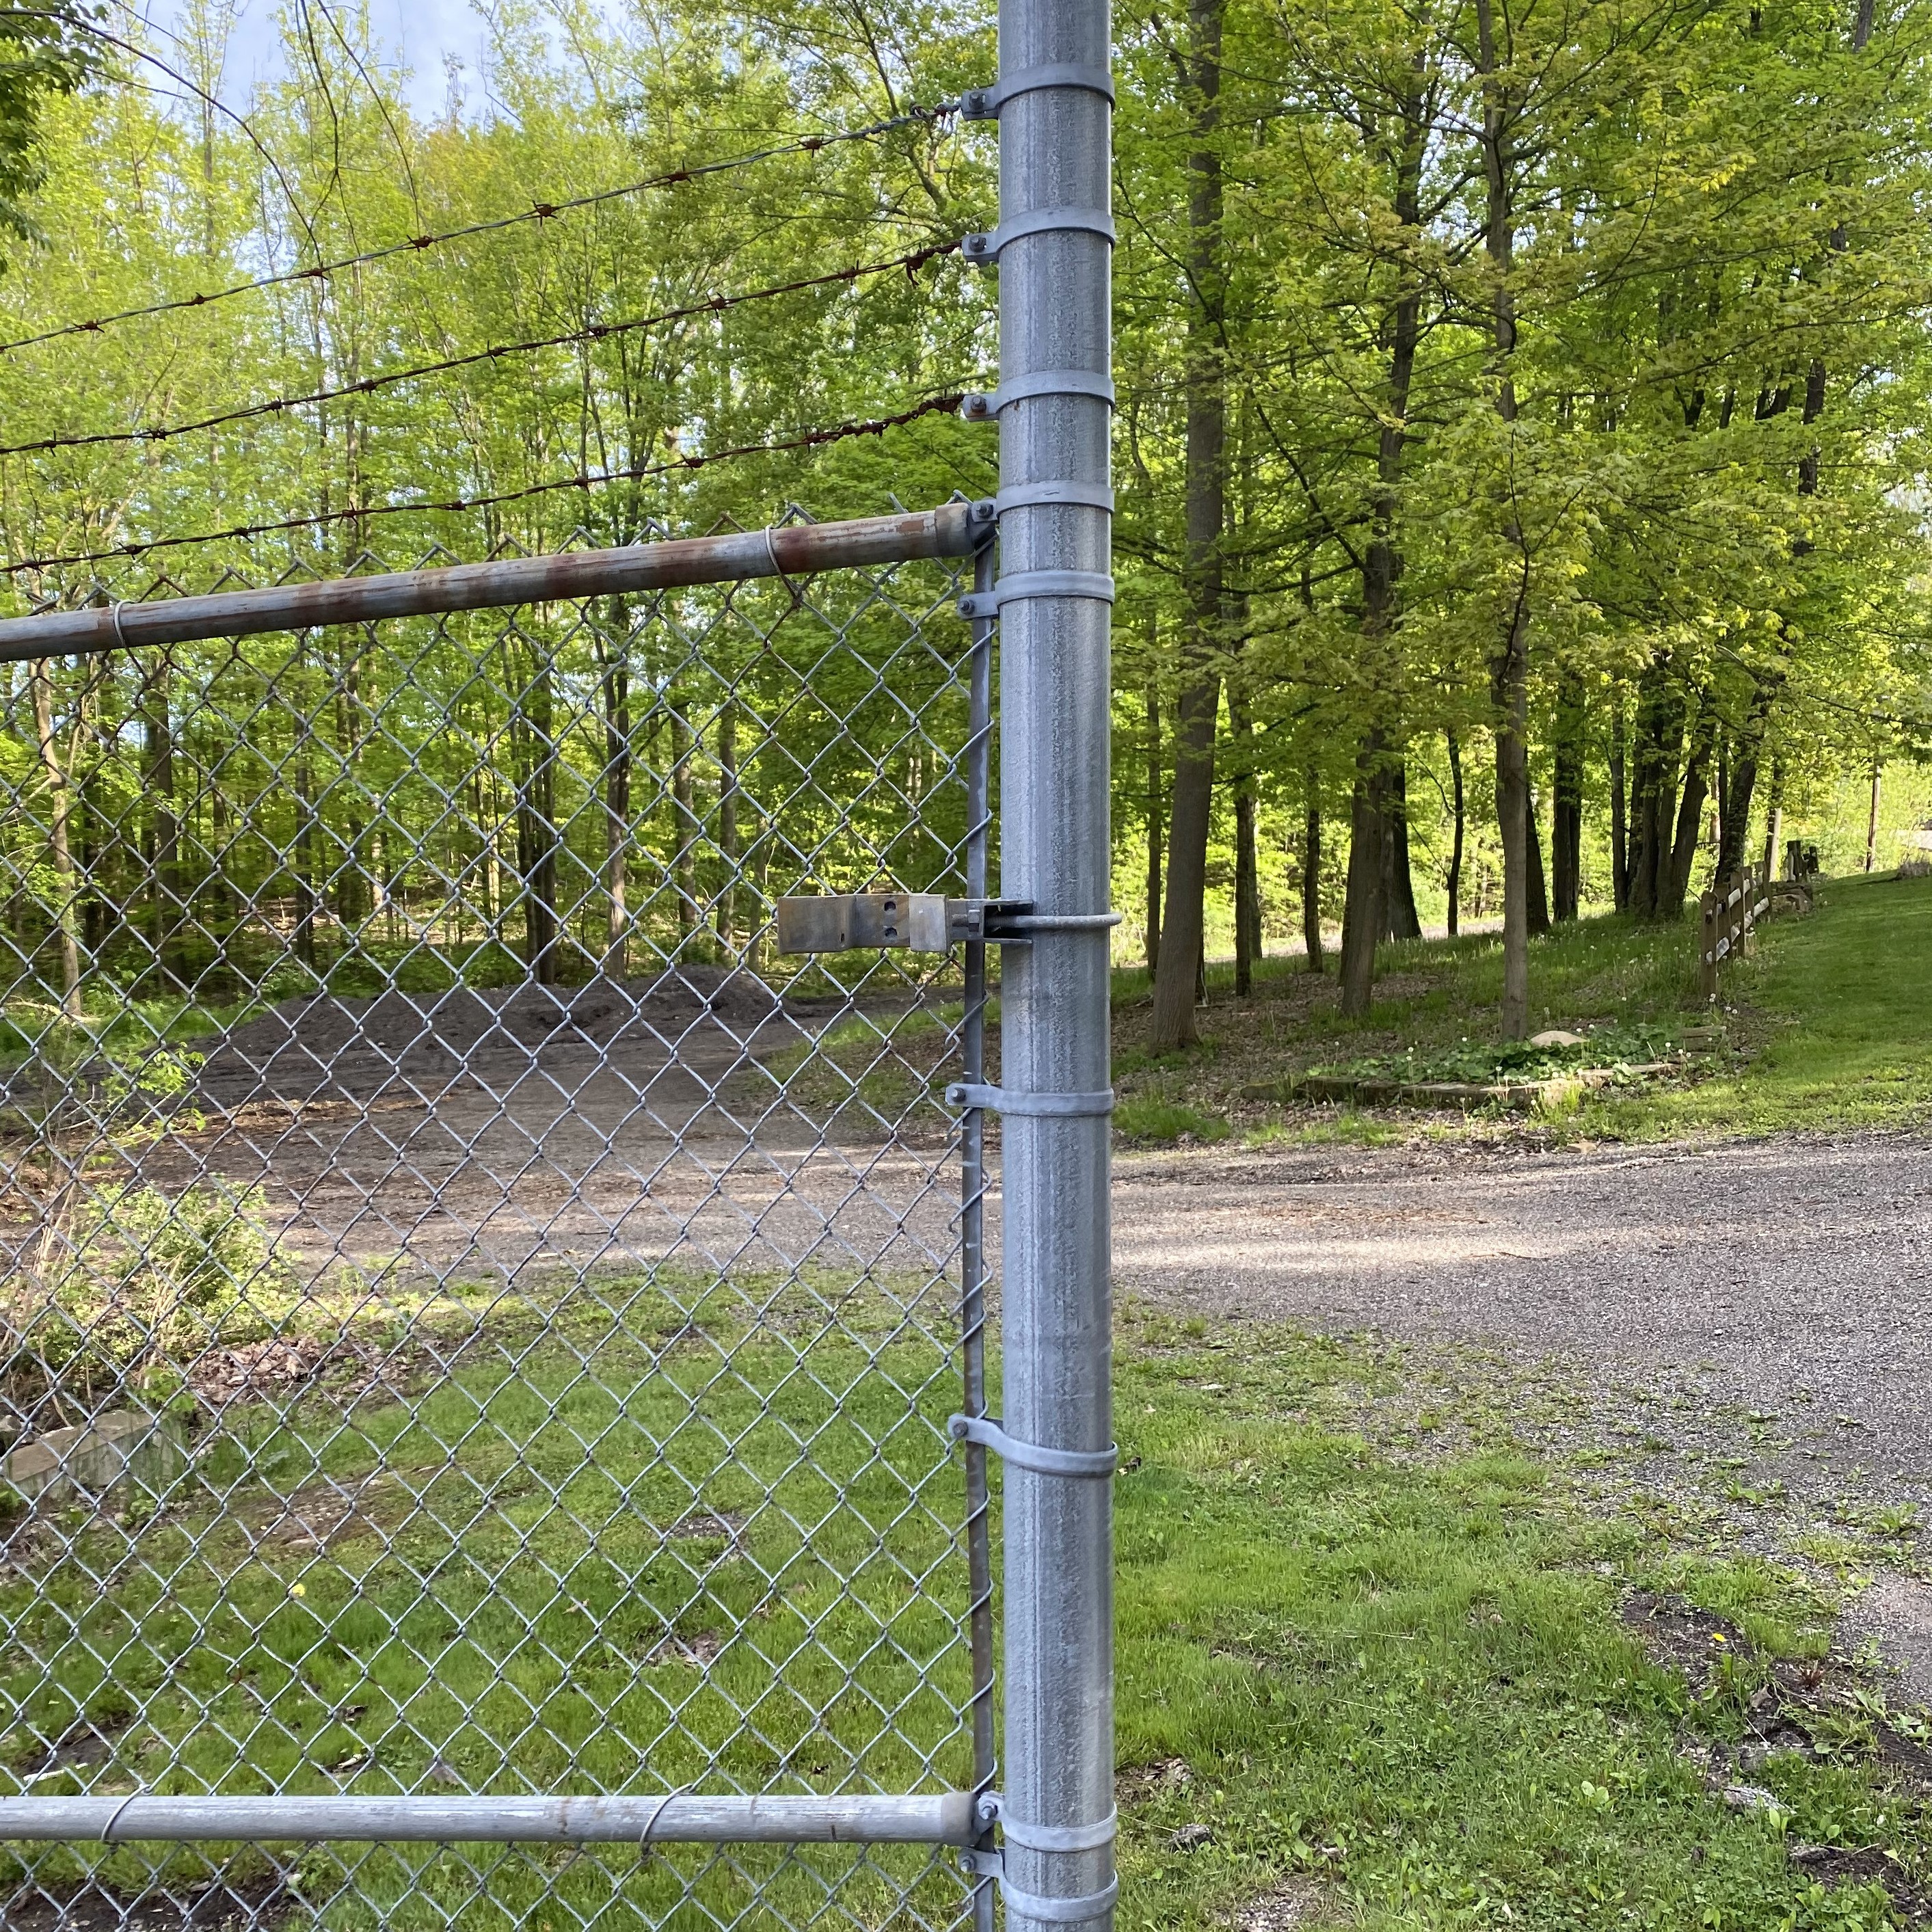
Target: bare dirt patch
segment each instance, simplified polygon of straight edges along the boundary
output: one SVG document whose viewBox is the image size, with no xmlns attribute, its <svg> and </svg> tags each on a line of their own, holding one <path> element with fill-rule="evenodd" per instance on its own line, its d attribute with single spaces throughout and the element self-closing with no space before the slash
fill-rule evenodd
<svg viewBox="0 0 1932 1932">
<path fill-rule="evenodd" d="M 1681 1672 L 1694 1697 L 1708 1697 L 1729 1676 L 1741 1676 L 1746 1735 L 1736 1751 L 1736 1769 L 1754 1775 L 1774 1754 L 1790 1753 L 1810 1758 L 1862 1758 L 1880 1761 L 1904 1781 L 1932 1790 L 1932 1752 L 1903 1727 L 1910 1714 L 1890 1710 L 1869 1673 L 1836 1653 L 1820 1659 L 1765 1659 L 1737 1624 L 1676 1598 L 1639 1591 L 1626 1600 L 1621 1614 L 1654 1663 Z M 1714 1780 L 1730 1768 L 1730 1753 L 1720 1744 L 1702 1750 Z"/>
<path fill-rule="evenodd" d="M 1791 1846 L 1787 1854 L 1790 1863 L 1828 1887 L 1876 1882 L 1883 1884 L 1895 1922 L 1912 1927 L 1932 1925 L 1932 1898 L 1914 1885 L 1894 1855 L 1881 1846 L 1854 1847 L 1798 1844 Z"/>
<path fill-rule="evenodd" d="M 699 1051 L 708 1061 L 744 1054 L 760 1030 L 825 1010 L 826 1003 L 790 1002 L 754 974 L 691 964 L 648 976 L 562 988 L 527 984 L 501 988 L 458 988 L 417 995 L 393 990 L 361 1000 L 322 992 L 289 1000 L 235 1031 L 192 1044 L 204 1056 L 197 1083 L 203 1100 L 228 1112 L 272 1100 L 370 1102 L 394 1094 L 434 1102 L 468 1091 L 506 1095 L 527 1078 L 571 1085 L 589 1064 L 650 1079 L 672 1057 Z"/>
<path fill-rule="evenodd" d="M 8 1932 L 268 1932 L 292 1922 L 302 1911 L 301 1902 L 279 1876 L 248 1879 L 218 1877 L 136 1893 L 98 1882 L 74 1888 L 23 1885 L 10 1896 L 0 1896 L 0 1922 Z"/>
</svg>

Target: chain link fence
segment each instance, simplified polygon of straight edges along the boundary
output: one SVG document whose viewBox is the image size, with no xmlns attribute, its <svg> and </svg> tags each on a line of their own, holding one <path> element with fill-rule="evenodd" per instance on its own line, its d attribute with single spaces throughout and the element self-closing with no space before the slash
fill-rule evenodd
<svg viewBox="0 0 1932 1932">
<path fill-rule="evenodd" d="M 244 584 L 125 574 L 59 587 L 87 638 L 7 668 L 0 719 L 0 861 L 9 902 L 0 966 L 0 1797 L 42 1806 L 0 1876 L 0 1920 L 13 1932 L 74 1927 L 948 1926 L 988 1903 L 948 1849 L 984 1836 L 966 1796 L 992 1780 L 992 1648 L 984 1449 L 954 1449 L 951 1413 L 984 1414 L 980 1126 L 946 1102 L 947 1083 L 983 1080 L 984 946 L 780 953 L 777 902 L 883 892 L 985 898 L 992 626 L 956 614 L 981 523 L 964 504 L 928 516 L 905 560 L 804 574 L 824 546 L 806 519 L 734 540 L 734 576 L 452 609 L 441 556 L 410 558 L 400 614 L 307 624 L 297 577 L 237 631 Z M 230 629 L 166 642 L 151 622 L 187 596 L 225 605 Z M 704 1805 L 751 1798 L 854 1801 L 800 1820 Z M 160 1800 L 257 1801 L 164 1832 Z M 365 553 L 319 582 L 394 568 Z"/>
</svg>

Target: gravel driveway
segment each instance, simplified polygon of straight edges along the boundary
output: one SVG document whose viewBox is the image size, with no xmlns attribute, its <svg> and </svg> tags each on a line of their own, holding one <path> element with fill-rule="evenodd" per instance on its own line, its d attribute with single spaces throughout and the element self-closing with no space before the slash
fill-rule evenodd
<svg viewBox="0 0 1932 1932">
<path fill-rule="evenodd" d="M 1462 1144 L 1448 1150 L 1224 1151 L 1123 1158 L 1117 1168 L 1115 1276 L 1122 1291 L 1216 1314 L 1284 1318 L 1335 1330 L 1373 1330 L 1396 1339 L 1496 1341 L 1540 1356 L 1561 1353 L 1622 1378 L 1691 1372 L 1713 1399 L 1802 1421 L 1802 1457 L 1819 1472 L 1861 1468 L 1932 1502 L 1932 1142 L 1876 1136 L 1564 1154 L 1527 1154 Z"/>
<path fill-rule="evenodd" d="M 1799 1510 L 1762 1548 L 1788 1559 L 1794 1526 L 1843 1524 L 1912 1504 L 1932 1520 L 1932 1141 L 1898 1134 L 1538 1154 L 1465 1144 L 1442 1150 L 1200 1152 L 1123 1158 L 1117 1168 L 1115 1252 L 1118 1288 L 1170 1306 L 1430 1343 L 1496 1343 L 1520 1364 L 1555 1358 L 1583 1392 L 1595 1432 L 1636 1442 L 1639 1481 L 1668 1489 L 1683 1472 L 1782 1484 Z M 1858 1579 L 1840 1626 L 1841 1642 L 1875 1641 L 1915 1699 L 1932 1707 L 1932 1593 L 1907 1542 Z"/>
</svg>

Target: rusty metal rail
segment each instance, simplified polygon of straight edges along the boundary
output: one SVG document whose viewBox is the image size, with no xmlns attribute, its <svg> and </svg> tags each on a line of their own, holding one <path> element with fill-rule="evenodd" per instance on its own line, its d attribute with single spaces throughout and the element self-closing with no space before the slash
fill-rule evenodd
<svg viewBox="0 0 1932 1932">
<path fill-rule="evenodd" d="M 969 556 L 992 527 L 993 505 L 961 500 L 923 512 L 817 524 L 802 524 L 616 548 L 62 611 L 0 621 L 0 662 L 15 662 L 380 620 L 760 578 L 804 576 L 831 569 Z"/>
</svg>

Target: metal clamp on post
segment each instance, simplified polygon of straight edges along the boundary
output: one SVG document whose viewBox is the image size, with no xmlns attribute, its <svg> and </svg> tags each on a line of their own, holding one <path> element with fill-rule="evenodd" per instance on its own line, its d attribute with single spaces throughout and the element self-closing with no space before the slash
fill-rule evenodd
<svg viewBox="0 0 1932 1932">
<path fill-rule="evenodd" d="M 1001 490 L 994 500 L 996 516 L 1011 510 L 1026 507 L 1066 506 L 1099 508 L 1112 513 L 1115 508 L 1115 494 L 1112 486 L 1072 482 L 1048 482 L 1027 485 L 1015 485 Z"/>
<path fill-rule="evenodd" d="M 1097 398 L 1114 406 L 1117 399 L 1115 386 L 1111 377 L 1091 371 L 1074 370 L 1043 370 L 1011 378 L 989 392 L 970 392 L 962 398 L 960 415 L 968 421 L 991 422 L 1012 404 L 1036 398 L 1076 396 Z M 1035 488 L 1061 488 L 1082 490 L 1106 487 L 1074 484 L 1031 485 Z M 1002 508 L 1014 506 L 1004 492 L 998 500 Z M 1088 500 L 1082 496 L 1053 500 L 1078 502 Z M 1111 490 L 1106 507 L 1112 508 Z"/>
<path fill-rule="evenodd" d="M 956 1441 L 976 1444 L 999 1456 L 1004 1462 L 1039 1474 L 1076 1478 L 1105 1479 L 1114 1474 L 1120 1456 L 1117 1444 L 1102 1451 L 1079 1451 L 1056 1449 L 1022 1442 L 1006 1434 L 996 1418 L 956 1414 L 949 1418 L 949 1432 Z"/>
<path fill-rule="evenodd" d="M 1065 1924 L 1082 1923 L 1098 1918 L 1111 1911 L 1118 1900 L 1120 1887 L 1117 1877 L 1103 1891 L 1069 1899 L 1022 1892 L 1000 1876 L 1000 1892 L 1010 1913 L 1018 1914 L 1036 1922 Z"/>
<path fill-rule="evenodd" d="M 997 580 L 993 595 L 999 604 L 1022 598 L 1070 597 L 1093 598 L 1110 604 L 1115 602 L 1115 581 L 1110 574 L 1070 570 L 1036 570 L 1016 573 Z"/>
<path fill-rule="evenodd" d="M 1072 1898 L 1055 1898 L 1022 1892 L 1011 1885 L 1006 1877 L 1004 1855 L 1000 1851 L 974 1849 L 961 1853 L 961 1869 L 974 1876 L 995 1879 L 1009 1911 L 1037 1922 L 1059 1924 L 1076 1924 L 1098 1918 L 1112 1910 L 1118 1899 L 1119 1884 L 1117 1878 L 1101 1892 Z"/>
<path fill-rule="evenodd" d="M 1005 921 L 1006 928 L 1014 934 L 1029 938 L 1037 933 L 1060 932 L 1082 932 L 1110 930 L 1124 923 L 1124 915 L 1117 911 L 1089 914 L 1035 914 L 1023 908 Z"/>
<path fill-rule="evenodd" d="M 1108 1115 L 1114 1111 L 1116 1099 L 1112 1088 L 1090 1092 L 1031 1092 L 1009 1090 L 995 1086 L 957 1083 L 946 1088 L 946 1104 L 964 1109 L 977 1108 L 1012 1116 L 1041 1118 L 1063 1118 Z"/>
<path fill-rule="evenodd" d="M 1010 242 L 1034 234 L 1082 231 L 1099 235 L 1112 244 L 1118 239 L 1117 230 L 1110 212 L 1104 208 L 1057 206 L 1034 209 L 1000 222 L 993 231 L 971 232 L 962 237 L 960 245 L 962 259 L 968 264 L 985 267 L 997 266 L 1002 250 Z"/>
<path fill-rule="evenodd" d="M 1109 574 L 1072 571 L 1041 570 L 1018 572 L 998 580 L 992 591 L 968 592 L 958 598 L 956 607 L 960 616 L 972 621 L 997 617 L 1003 604 L 1024 598 L 1079 597 L 1113 604 L 1116 597 L 1115 581 Z"/>
<path fill-rule="evenodd" d="M 1007 1817 L 1002 1809 L 998 1821 L 1002 1836 L 1006 1840 L 1024 1848 L 1042 1852 L 1072 1853 L 1098 1850 L 1114 1842 L 1118 1835 L 1118 1810 L 1113 1809 L 1102 1820 L 1088 1826 L 1055 1827 L 1021 1822 Z"/>
<path fill-rule="evenodd" d="M 992 87 L 968 90 L 961 98 L 960 118 L 970 122 L 996 120 L 1006 103 L 1024 94 L 1054 88 L 1073 88 L 1097 93 L 1113 104 L 1117 97 L 1112 76 L 1106 69 L 1072 63 L 1054 63 L 1018 69 L 1002 77 Z"/>
</svg>

